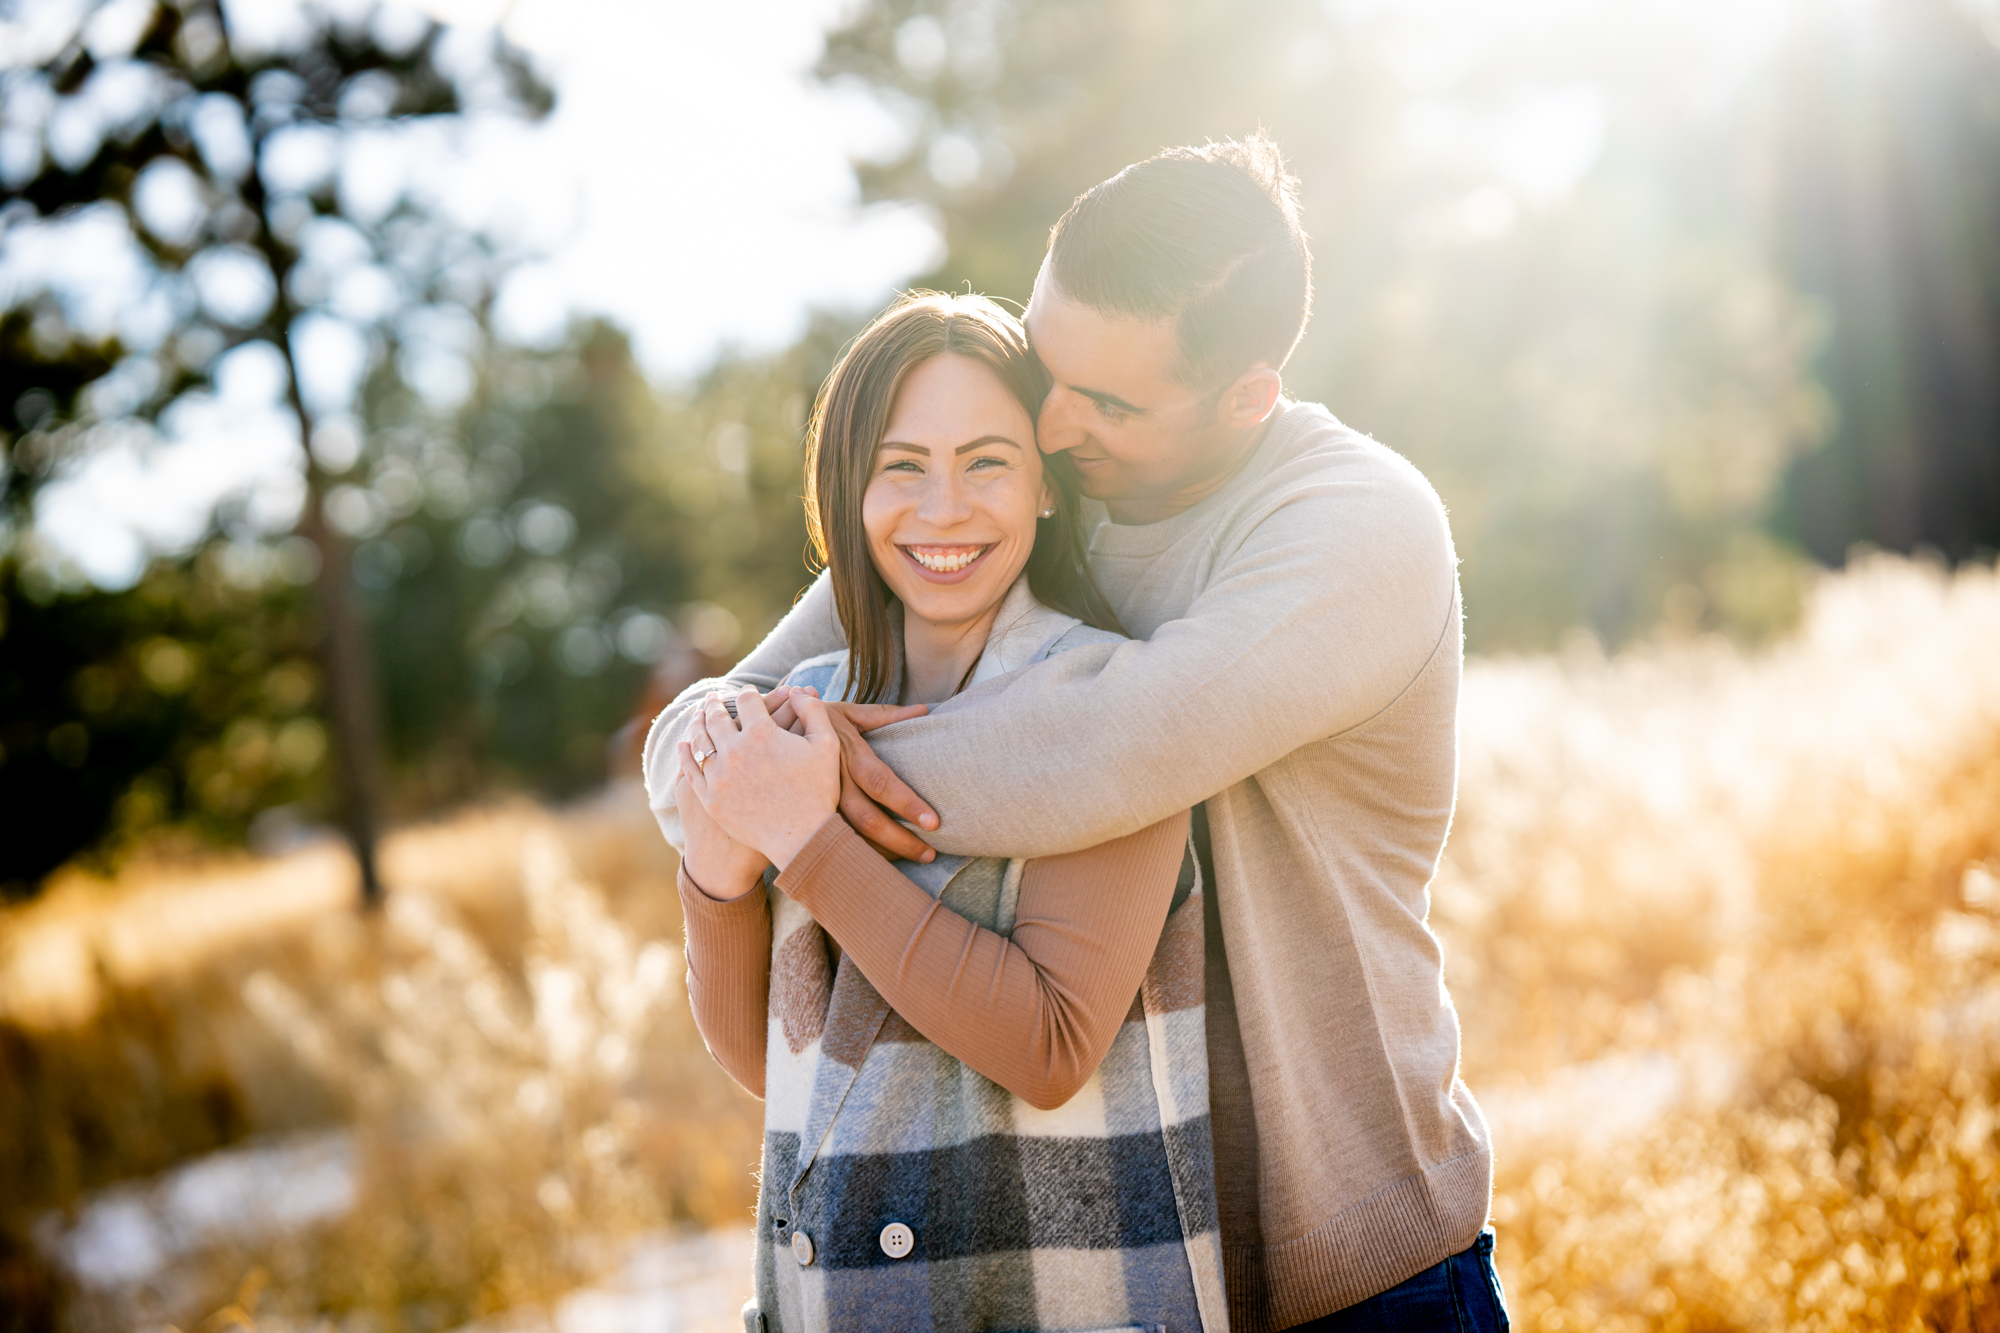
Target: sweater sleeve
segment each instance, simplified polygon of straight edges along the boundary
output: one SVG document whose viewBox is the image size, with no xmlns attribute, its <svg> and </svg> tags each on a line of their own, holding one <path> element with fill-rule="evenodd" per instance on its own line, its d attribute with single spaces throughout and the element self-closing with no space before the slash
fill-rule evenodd
<svg viewBox="0 0 2000 1333">
<path fill-rule="evenodd" d="M 687 687 L 660 713 L 651 726 L 642 753 L 642 773 L 650 807 L 668 841 L 679 850 L 684 844 L 674 794 L 676 744 L 684 738 L 689 716 L 711 690 L 733 695 L 750 688 L 769 693 L 800 662 L 845 646 L 828 574 L 823 572 L 769 634 L 724 677 L 703 679 Z"/>
<path fill-rule="evenodd" d="M 1456 564 L 1442 506 L 1419 473 L 1400 460 L 1375 460 L 1352 471 L 1290 488 L 1244 532 L 1217 535 L 1218 551 L 1183 613 L 1139 640 L 1084 646 L 968 690 L 920 717 L 870 733 L 874 751 L 939 813 L 940 828 L 923 836 L 940 851 L 967 855 L 1043 856 L 1092 846 L 1133 832 L 1244 780 L 1303 745 L 1357 728 L 1392 704 L 1439 651 L 1457 650 Z"/>
<path fill-rule="evenodd" d="M 874 851 L 837 816 L 831 817 L 779 877 L 779 887 L 813 914 L 897 1013 L 938 1046 L 1041 1110 L 1066 1103 L 1097 1069 L 1133 1002 L 1169 912 L 1186 842 L 1189 816 L 1183 811 L 1126 837 L 1084 851 L 1030 861 L 1024 870 L 1012 938 L 979 927 L 932 898 Z"/>
<path fill-rule="evenodd" d="M 697 1026 L 711 1054 L 730 1076 L 754 1096 L 764 1096 L 769 976 L 772 928 L 768 897 L 762 886 L 734 900 L 712 899 L 689 878 L 683 866 L 676 874 L 685 927 L 687 976 L 690 1005 Z"/>
</svg>

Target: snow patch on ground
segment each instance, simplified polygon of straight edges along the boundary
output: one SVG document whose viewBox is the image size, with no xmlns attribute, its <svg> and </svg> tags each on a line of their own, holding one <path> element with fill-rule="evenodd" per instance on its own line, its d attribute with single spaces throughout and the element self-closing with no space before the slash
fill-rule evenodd
<svg viewBox="0 0 2000 1333">
<path fill-rule="evenodd" d="M 84 1287 L 106 1289 L 140 1284 L 165 1272 L 179 1258 L 216 1245 L 272 1238 L 345 1215 L 356 1200 L 356 1159 L 351 1136 L 338 1130 L 210 1154 L 146 1182 L 118 1185 L 96 1193 L 77 1209 L 73 1220 L 54 1213 L 43 1218 L 35 1235 L 42 1249 Z"/>
<path fill-rule="evenodd" d="M 50 1213 L 36 1227 L 36 1240 L 46 1255 L 101 1304 L 130 1310 L 136 1327 L 140 1309 L 181 1285 L 177 1280 L 184 1262 L 217 1245 L 263 1243 L 345 1215 L 356 1205 L 358 1162 L 351 1134 L 337 1129 L 209 1154 L 147 1181 L 122 1184 L 98 1191 L 69 1213 Z M 661 1231 L 642 1234 L 622 1244 L 619 1263 L 605 1278 L 570 1293 L 550 1307 L 513 1310 L 467 1327 L 460 1333 L 737 1333 L 752 1281 L 753 1231 L 748 1225 L 711 1231 Z M 284 1320 L 259 1321 L 276 1333 Z"/>
</svg>

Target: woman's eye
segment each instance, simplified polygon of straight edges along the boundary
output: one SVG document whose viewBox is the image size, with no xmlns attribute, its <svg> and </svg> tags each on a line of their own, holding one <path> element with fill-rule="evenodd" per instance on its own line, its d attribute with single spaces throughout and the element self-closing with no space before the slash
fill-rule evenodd
<svg viewBox="0 0 2000 1333">
<path fill-rule="evenodd" d="M 888 462 L 883 465 L 882 472 L 890 472 L 921 473 L 921 468 L 914 460 L 902 459 Z"/>
<path fill-rule="evenodd" d="M 997 457 L 980 457 L 973 459 L 969 465 L 969 470 L 987 470 L 1006 466 L 1005 460 Z"/>
<path fill-rule="evenodd" d="M 1102 401 L 1097 401 L 1096 405 L 1098 412 L 1103 419 L 1114 424 L 1123 422 L 1128 414 L 1123 410 Z"/>
</svg>

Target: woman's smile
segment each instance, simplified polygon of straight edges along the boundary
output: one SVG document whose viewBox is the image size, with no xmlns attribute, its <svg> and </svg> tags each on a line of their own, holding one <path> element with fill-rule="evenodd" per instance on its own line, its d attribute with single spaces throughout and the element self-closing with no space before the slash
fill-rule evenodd
<svg viewBox="0 0 2000 1333">
<path fill-rule="evenodd" d="M 934 582 L 955 582 L 970 576 L 972 568 L 994 547 L 993 543 L 966 545 L 911 544 L 899 544 L 899 549 Z"/>
</svg>

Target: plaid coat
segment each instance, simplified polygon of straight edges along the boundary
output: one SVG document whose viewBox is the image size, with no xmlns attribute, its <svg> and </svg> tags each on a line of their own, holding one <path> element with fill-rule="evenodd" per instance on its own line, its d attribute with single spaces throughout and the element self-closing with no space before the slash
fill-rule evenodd
<svg viewBox="0 0 2000 1333">
<path fill-rule="evenodd" d="M 1097 1072 L 1066 1105 L 1039 1111 L 926 1040 L 888 1006 L 848 956 L 832 966 L 824 934 L 803 908 L 771 888 L 773 939 L 755 1301 L 744 1310 L 747 1333 L 822 1333 L 829 1330 L 968 1331 L 1227 1330 L 1209 1127 L 1203 996 L 1202 884 L 1190 849 L 1172 909 L 1139 993 Z M 940 856 L 932 864 L 897 863 L 900 870 L 955 911 L 1004 935 L 1012 930 L 1023 861 Z M 1107 635 L 1035 603 L 1022 579 L 1003 605 L 973 683 Z M 801 663 L 789 679 L 844 698 L 845 653 Z"/>
</svg>

